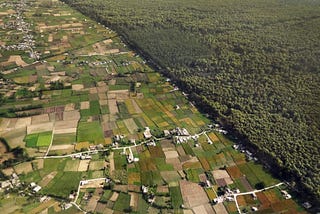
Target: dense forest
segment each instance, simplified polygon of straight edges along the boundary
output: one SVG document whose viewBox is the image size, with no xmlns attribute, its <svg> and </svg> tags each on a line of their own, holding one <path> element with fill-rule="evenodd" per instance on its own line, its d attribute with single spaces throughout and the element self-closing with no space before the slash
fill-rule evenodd
<svg viewBox="0 0 320 214">
<path fill-rule="evenodd" d="M 185 0 L 181 1 L 163 0 L 64 0 L 68 4 L 85 14 L 117 31 L 134 47 L 159 66 L 160 70 L 173 79 L 200 107 L 222 123 L 258 151 L 262 159 L 269 159 L 268 164 L 281 176 L 317 200 L 320 199 L 320 50 L 320 1 L 308 0 L 196 0 Z"/>
</svg>

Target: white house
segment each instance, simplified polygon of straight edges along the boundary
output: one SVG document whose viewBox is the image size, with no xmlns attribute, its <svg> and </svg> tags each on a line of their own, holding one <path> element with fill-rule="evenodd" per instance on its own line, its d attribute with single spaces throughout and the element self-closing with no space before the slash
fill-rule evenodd
<svg viewBox="0 0 320 214">
<path fill-rule="evenodd" d="M 148 139 L 152 137 L 151 131 L 149 127 L 146 127 L 144 133 L 143 133 L 145 138 Z"/>
</svg>

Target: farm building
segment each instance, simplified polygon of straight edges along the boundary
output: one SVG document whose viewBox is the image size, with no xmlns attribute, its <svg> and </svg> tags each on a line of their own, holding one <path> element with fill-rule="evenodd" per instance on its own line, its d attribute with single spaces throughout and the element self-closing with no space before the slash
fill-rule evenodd
<svg viewBox="0 0 320 214">
<path fill-rule="evenodd" d="M 146 139 L 148 139 L 152 137 L 151 131 L 149 127 L 146 127 L 144 133 L 143 134 Z"/>
</svg>

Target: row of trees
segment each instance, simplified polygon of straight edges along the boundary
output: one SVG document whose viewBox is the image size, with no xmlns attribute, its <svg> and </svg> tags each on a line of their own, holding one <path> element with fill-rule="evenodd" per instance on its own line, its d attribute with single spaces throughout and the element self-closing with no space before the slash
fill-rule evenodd
<svg viewBox="0 0 320 214">
<path fill-rule="evenodd" d="M 191 96 L 204 111 L 208 112 L 219 120 L 259 151 L 279 170 L 278 174 L 289 180 L 294 180 L 316 199 L 320 200 L 320 170 L 319 166 L 320 152 L 320 61 L 320 29 L 316 27 L 320 25 L 320 2 L 309 0 L 278 1 L 274 0 L 267 1 L 255 0 L 194 1 L 190 0 L 181 1 L 161 0 L 150 1 L 146 0 L 125 0 L 121 1 L 103 0 L 63 0 L 69 4 L 92 18 L 117 30 L 131 44 L 141 50 L 157 64 Z"/>
</svg>

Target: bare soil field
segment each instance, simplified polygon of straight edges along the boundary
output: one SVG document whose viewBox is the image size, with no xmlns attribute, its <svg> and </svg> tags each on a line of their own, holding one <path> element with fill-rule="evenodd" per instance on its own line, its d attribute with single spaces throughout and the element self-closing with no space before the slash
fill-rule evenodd
<svg viewBox="0 0 320 214">
<path fill-rule="evenodd" d="M 80 165 L 79 163 L 78 171 L 87 171 L 88 169 L 88 165 L 89 167 L 90 160 L 80 160 Z"/>
<path fill-rule="evenodd" d="M 109 200 L 112 201 L 116 201 L 119 195 L 120 194 L 116 192 L 115 191 Z"/>
<path fill-rule="evenodd" d="M 42 179 L 39 183 L 40 186 L 43 187 L 47 186 L 54 177 L 56 176 L 58 172 L 56 171 L 54 171 L 50 173 L 42 178 Z"/>
<path fill-rule="evenodd" d="M 51 121 L 49 119 L 49 115 L 47 114 L 42 114 L 40 115 L 33 116 L 31 117 L 32 121 L 31 124 L 33 125 L 47 122 Z"/>
<path fill-rule="evenodd" d="M 16 129 L 28 126 L 29 125 L 30 125 L 32 120 L 31 117 L 26 117 L 24 118 L 18 118 L 18 119 L 15 125 L 15 129 Z"/>
<path fill-rule="evenodd" d="M 15 125 L 17 124 L 15 123 L 19 120 L 16 118 L 12 118 L 12 120 L 11 118 L 7 127 L 10 131 L 11 130 L 14 129 Z"/>
<path fill-rule="evenodd" d="M 75 110 L 75 104 L 74 103 L 70 103 L 65 106 L 65 111 L 71 111 Z"/>
<path fill-rule="evenodd" d="M 106 99 L 99 99 L 99 103 L 101 106 L 106 105 L 108 105 L 108 100 Z"/>
<path fill-rule="evenodd" d="M 35 159 L 37 160 L 33 160 L 32 163 L 35 163 L 37 165 L 37 169 L 42 169 L 44 166 L 44 159 Z"/>
<path fill-rule="evenodd" d="M 1 120 L 0 127 L 0 131 L 2 132 L 3 131 L 7 131 L 8 127 L 10 123 L 10 119 L 8 118 L 4 118 Z"/>
<path fill-rule="evenodd" d="M 117 104 L 116 100 L 110 100 L 109 98 L 108 103 L 110 114 L 115 114 L 119 113 Z"/>
<path fill-rule="evenodd" d="M 173 158 L 169 159 L 166 159 L 166 163 L 172 164 L 174 168 L 174 169 L 178 171 L 183 169 L 180 161 L 179 158 Z"/>
<path fill-rule="evenodd" d="M 214 210 L 217 214 L 228 214 L 227 210 L 226 209 L 223 204 L 224 203 L 219 203 L 213 206 Z"/>
<path fill-rule="evenodd" d="M 185 156 L 186 154 L 182 146 L 177 146 L 176 149 L 180 157 L 181 156 Z"/>
<path fill-rule="evenodd" d="M 85 205 L 85 210 L 93 212 L 95 209 L 97 205 L 98 201 L 100 197 L 96 195 L 93 195 L 90 199 L 86 206 Z"/>
<path fill-rule="evenodd" d="M 231 167 L 227 167 L 227 171 L 230 176 L 234 179 L 242 177 L 243 175 L 237 166 L 229 166 Z"/>
<path fill-rule="evenodd" d="M 14 172 L 14 171 L 13 167 L 8 167 L 10 168 L 3 169 L 2 172 L 7 176 L 11 176 Z"/>
<path fill-rule="evenodd" d="M 106 93 L 103 92 L 103 93 L 98 93 L 99 101 L 101 100 L 106 100 L 107 99 L 107 96 Z M 99 102 L 100 103 L 100 102 Z M 101 104 L 100 105 L 101 105 Z"/>
<path fill-rule="evenodd" d="M 10 147 L 13 148 L 20 146 L 22 148 L 26 147 L 25 146 L 25 142 L 23 140 L 26 134 L 26 129 L 24 126 L 23 128 L 19 128 L 8 131 L 6 131 L 2 133 L 0 133 L 2 137 L 4 137 L 7 141 Z"/>
<path fill-rule="evenodd" d="M 55 134 L 61 134 L 76 133 L 77 132 L 77 128 L 69 128 L 65 129 L 60 129 L 55 131 Z"/>
<path fill-rule="evenodd" d="M 50 149 L 50 151 L 61 150 L 73 150 L 74 149 L 74 145 L 52 145 Z"/>
<path fill-rule="evenodd" d="M 80 108 L 81 110 L 85 109 L 89 109 L 90 107 L 90 102 L 88 101 L 84 101 L 80 103 Z"/>
<path fill-rule="evenodd" d="M 165 151 L 164 154 L 165 152 L 166 159 L 177 158 L 179 157 L 179 155 L 177 151 Z"/>
<path fill-rule="evenodd" d="M 175 149 L 175 145 L 169 140 L 164 140 L 162 141 L 161 142 L 161 146 L 163 149 L 163 151 L 174 151 Z"/>
<path fill-rule="evenodd" d="M 48 37 L 48 42 L 50 42 L 50 44 L 53 40 L 53 35 L 50 33 Z"/>
<path fill-rule="evenodd" d="M 106 85 L 102 85 L 97 87 L 97 91 L 98 93 L 102 93 L 105 94 L 109 89 L 110 88 Z"/>
<path fill-rule="evenodd" d="M 55 130 L 66 129 L 73 128 L 77 128 L 78 124 L 78 120 L 65 120 L 63 121 L 56 121 L 55 124 Z"/>
<path fill-rule="evenodd" d="M 229 175 L 226 170 L 215 170 L 213 171 L 212 172 L 213 176 L 215 179 L 218 185 L 221 186 L 229 185 L 233 183 L 233 181 Z"/>
<path fill-rule="evenodd" d="M 75 84 L 73 85 L 72 86 L 72 90 L 79 91 L 84 89 L 84 85 L 82 84 Z"/>
<path fill-rule="evenodd" d="M 129 90 L 125 89 L 126 90 L 118 90 L 108 91 L 108 95 L 107 93 L 108 99 L 116 99 L 118 101 L 122 101 L 128 99 L 129 99 Z"/>
<path fill-rule="evenodd" d="M 121 192 L 128 192 L 128 185 L 115 185 L 114 187 L 114 191 Z"/>
<path fill-rule="evenodd" d="M 22 60 L 21 56 L 17 55 L 11 55 L 8 60 L 8 62 L 15 62 L 17 66 L 21 66 L 23 67 L 28 66 L 28 64 Z"/>
<path fill-rule="evenodd" d="M 134 193 L 130 192 L 129 195 L 131 196 L 130 201 L 130 207 L 132 207 L 134 208 L 132 209 L 137 211 L 138 207 L 138 202 L 139 198 L 137 193 Z"/>
<path fill-rule="evenodd" d="M 230 177 L 226 170 L 215 170 L 213 171 L 212 172 L 212 173 L 214 177 L 216 180 L 219 179 L 230 178 Z"/>
<path fill-rule="evenodd" d="M 39 133 L 41 132 L 52 131 L 53 127 L 53 122 L 48 122 L 44 123 L 32 125 L 27 126 L 27 134 Z"/>
<path fill-rule="evenodd" d="M 92 94 L 97 94 L 98 92 L 96 87 L 91 87 L 93 88 L 89 88 L 89 93 Z"/>
<path fill-rule="evenodd" d="M 131 118 L 127 119 L 123 120 L 123 121 L 125 124 L 130 133 L 133 134 L 138 130 L 138 127 L 134 121 L 133 118 Z"/>
<path fill-rule="evenodd" d="M 21 174 L 24 173 L 26 174 L 34 170 L 32 168 L 31 162 L 25 162 L 20 164 L 19 164 L 15 166 L 14 165 L 14 169 L 17 174 Z"/>
<path fill-rule="evenodd" d="M 106 208 L 106 204 L 98 202 L 96 208 L 95 207 L 95 212 L 93 213 L 104 213 L 104 211 Z"/>
<path fill-rule="evenodd" d="M 80 112 L 77 110 L 73 110 L 75 111 L 67 111 L 63 112 L 63 120 L 67 121 L 74 120 L 79 120 L 80 118 Z"/>
<path fill-rule="evenodd" d="M 109 157 L 110 163 L 109 167 L 110 166 L 109 170 L 110 168 L 110 175 L 115 169 L 114 157 L 113 159 L 114 155 L 114 152 L 111 152 Z"/>
<path fill-rule="evenodd" d="M 207 195 L 204 190 L 200 185 L 188 181 L 182 180 L 178 183 L 180 183 L 181 195 L 182 193 L 183 200 L 185 203 L 186 207 L 192 208 L 201 205 L 209 203 L 209 199 L 208 199 Z"/>
</svg>

